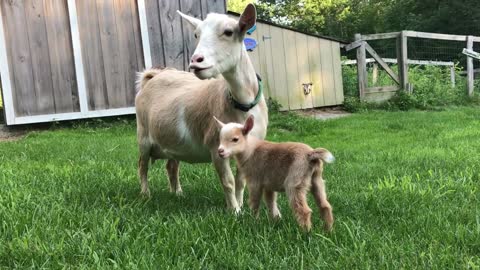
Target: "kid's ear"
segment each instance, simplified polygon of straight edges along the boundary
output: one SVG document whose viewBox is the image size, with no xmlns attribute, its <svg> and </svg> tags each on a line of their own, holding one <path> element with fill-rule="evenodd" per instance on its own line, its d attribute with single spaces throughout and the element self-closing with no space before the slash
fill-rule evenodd
<svg viewBox="0 0 480 270">
<path fill-rule="evenodd" d="M 249 115 L 245 121 L 243 129 L 242 128 L 242 132 L 245 136 L 246 135 L 253 129 L 254 123 L 254 117 L 253 115 Z"/>
<path fill-rule="evenodd" d="M 223 128 L 225 125 L 224 123 L 219 120 L 214 116 L 213 117 L 219 130 Z"/>
</svg>

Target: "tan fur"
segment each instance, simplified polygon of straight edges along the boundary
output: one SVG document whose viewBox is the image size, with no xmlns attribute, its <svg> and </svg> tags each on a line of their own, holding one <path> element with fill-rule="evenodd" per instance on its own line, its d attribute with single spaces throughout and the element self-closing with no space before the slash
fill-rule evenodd
<svg viewBox="0 0 480 270">
<path fill-rule="evenodd" d="M 180 13 L 182 17 L 196 27 L 196 31 L 200 36 L 195 53 L 204 55 L 205 59 L 201 64 L 207 63 L 213 67 L 207 70 L 195 70 L 195 74 L 173 69 L 149 69 L 140 74 L 137 84 L 140 88 L 137 94 L 135 102 L 137 117 L 137 135 L 139 147 L 139 174 L 142 194 L 150 195 L 147 177 L 149 160 L 166 159 L 171 192 L 181 193 L 181 187 L 178 175 L 179 161 L 194 163 L 213 162 L 223 186 L 228 207 L 238 212 L 243 202 L 244 179 L 238 176 L 234 178 L 228 160 L 220 159 L 216 153 L 219 141 L 219 133 L 211 119 L 215 115 L 224 121 L 242 122 L 246 119 L 247 113 L 235 109 L 230 100 L 229 93 L 242 103 L 250 103 L 258 92 L 258 83 L 256 79 L 255 71 L 241 40 L 223 35 L 219 36 L 218 32 L 223 33 L 224 28 L 239 23 L 223 14 L 209 14 L 204 22 L 187 15 Z M 264 139 L 268 122 L 268 110 L 263 95 L 259 104 L 249 111 L 259 120 L 256 127 L 251 134 Z M 219 54 L 211 53 L 213 48 L 207 44 L 216 40 L 224 46 Z M 250 4 L 247 13 L 255 15 L 255 9 Z M 240 37 L 246 33 L 235 32 L 236 36 Z M 249 18 L 249 24 L 254 23 L 254 18 Z"/>
<path fill-rule="evenodd" d="M 235 123 L 225 124 L 219 123 L 221 129 L 220 138 L 219 155 L 226 157 L 233 155 L 237 163 L 238 170 L 247 180 L 247 184 L 250 194 L 249 202 L 253 212 L 257 214 L 262 194 L 265 194 L 265 200 L 272 217 L 276 218 L 280 216 L 276 203 L 276 192 L 286 192 L 291 207 L 294 212 L 300 226 L 306 230 L 311 230 L 311 210 L 307 203 L 306 197 L 307 191 L 311 190 L 325 222 L 325 227 L 327 231 L 331 230 L 333 223 L 332 207 L 327 200 L 324 182 L 322 178 L 323 166 L 324 161 L 332 161 L 333 157 L 329 151 L 323 148 L 313 149 L 306 144 L 290 142 L 280 143 L 274 143 L 258 139 L 249 134 L 249 130 L 245 131 L 245 125 L 240 127 Z M 234 142 L 235 137 L 238 141 Z"/>
</svg>

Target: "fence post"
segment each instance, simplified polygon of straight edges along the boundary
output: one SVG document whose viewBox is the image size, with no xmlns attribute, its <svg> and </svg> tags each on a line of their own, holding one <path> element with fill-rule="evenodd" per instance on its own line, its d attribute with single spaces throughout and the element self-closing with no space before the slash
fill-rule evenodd
<svg viewBox="0 0 480 270">
<path fill-rule="evenodd" d="M 399 36 L 397 39 L 397 56 L 399 75 L 401 87 L 406 91 L 410 91 L 410 87 L 408 81 L 408 55 L 407 38 L 406 31 L 401 31 Z"/>
<path fill-rule="evenodd" d="M 450 68 L 450 72 L 451 84 L 453 88 L 454 88 L 456 84 L 455 71 L 455 66 L 451 66 Z"/>
<path fill-rule="evenodd" d="M 471 96 L 473 95 L 474 87 L 474 77 L 473 62 L 473 58 L 469 56 L 467 56 L 467 83 L 468 95 Z M 473 37 L 471 36 L 467 36 L 467 49 L 472 50 L 473 50 Z"/>
<path fill-rule="evenodd" d="M 378 65 L 379 64 L 375 63 L 373 65 L 372 82 L 373 86 L 377 86 L 376 85 L 378 81 Z"/>
<path fill-rule="evenodd" d="M 364 99 L 365 94 L 365 90 L 367 87 L 368 77 L 367 79 L 366 57 L 366 50 L 365 45 L 363 42 L 357 49 L 357 79 L 358 83 L 359 95 L 360 99 Z M 355 34 L 355 40 L 361 40 L 361 34 Z"/>
</svg>

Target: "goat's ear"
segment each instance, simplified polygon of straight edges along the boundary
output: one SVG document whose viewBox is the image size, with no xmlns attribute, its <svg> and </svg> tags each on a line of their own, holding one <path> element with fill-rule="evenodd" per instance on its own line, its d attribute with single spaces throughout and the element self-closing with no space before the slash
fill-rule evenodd
<svg viewBox="0 0 480 270">
<path fill-rule="evenodd" d="M 214 116 L 213 117 L 219 130 L 223 128 L 225 125 L 224 123 L 219 120 Z"/>
<path fill-rule="evenodd" d="M 241 15 L 238 23 L 240 32 L 244 33 L 249 29 L 255 25 L 256 21 L 256 9 L 254 5 L 250 3 L 250 4 L 247 5 L 245 9 Z"/>
<path fill-rule="evenodd" d="M 195 30 L 202 21 L 198 19 L 191 16 L 185 14 L 178 10 L 177 9 L 177 13 L 185 20 L 190 24 L 192 25 Z"/>
<path fill-rule="evenodd" d="M 254 117 L 253 115 L 249 115 L 245 121 L 242 131 L 243 134 L 246 135 L 253 129 L 254 123 Z"/>
</svg>

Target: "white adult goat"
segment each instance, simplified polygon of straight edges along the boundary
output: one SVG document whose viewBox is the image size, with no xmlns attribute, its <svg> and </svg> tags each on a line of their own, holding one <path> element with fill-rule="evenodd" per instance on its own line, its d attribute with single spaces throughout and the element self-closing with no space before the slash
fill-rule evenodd
<svg viewBox="0 0 480 270">
<path fill-rule="evenodd" d="M 139 74 L 138 86 L 139 90 L 135 101 L 137 117 L 137 134 L 140 153 L 138 167 L 142 194 L 150 195 L 147 177 L 149 160 L 168 159 L 166 166 L 170 183 L 171 192 L 182 193 L 179 178 L 179 162 L 200 163 L 213 162 L 222 183 L 228 207 L 238 213 L 243 203 L 243 195 L 245 180 L 238 176 L 234 178 L 228 160 L 220 158 L 217 153 L 219 142 L 219 131 L 211 120 L 214 115 L 223 122 L 244 122 L 248 113 L 254 115 L 256 122 L 251 134 L 261 139 L 265 138 L 268 121 L 268 110 L 261 89 L 261 83 L 258 79 L 243 42 L 246 31 L 254 25 L 256 20 L 256 9 L 251 3 L 245 9 L 238 22 L 223 14 L 212 13 L 203 21 L 177 11 L 185 20 L 195 28 L 195 36 L 198 42 L 189 66 L 195 73 L 191 73 L 170 69 L 149 69 Z"/>
</svg>

